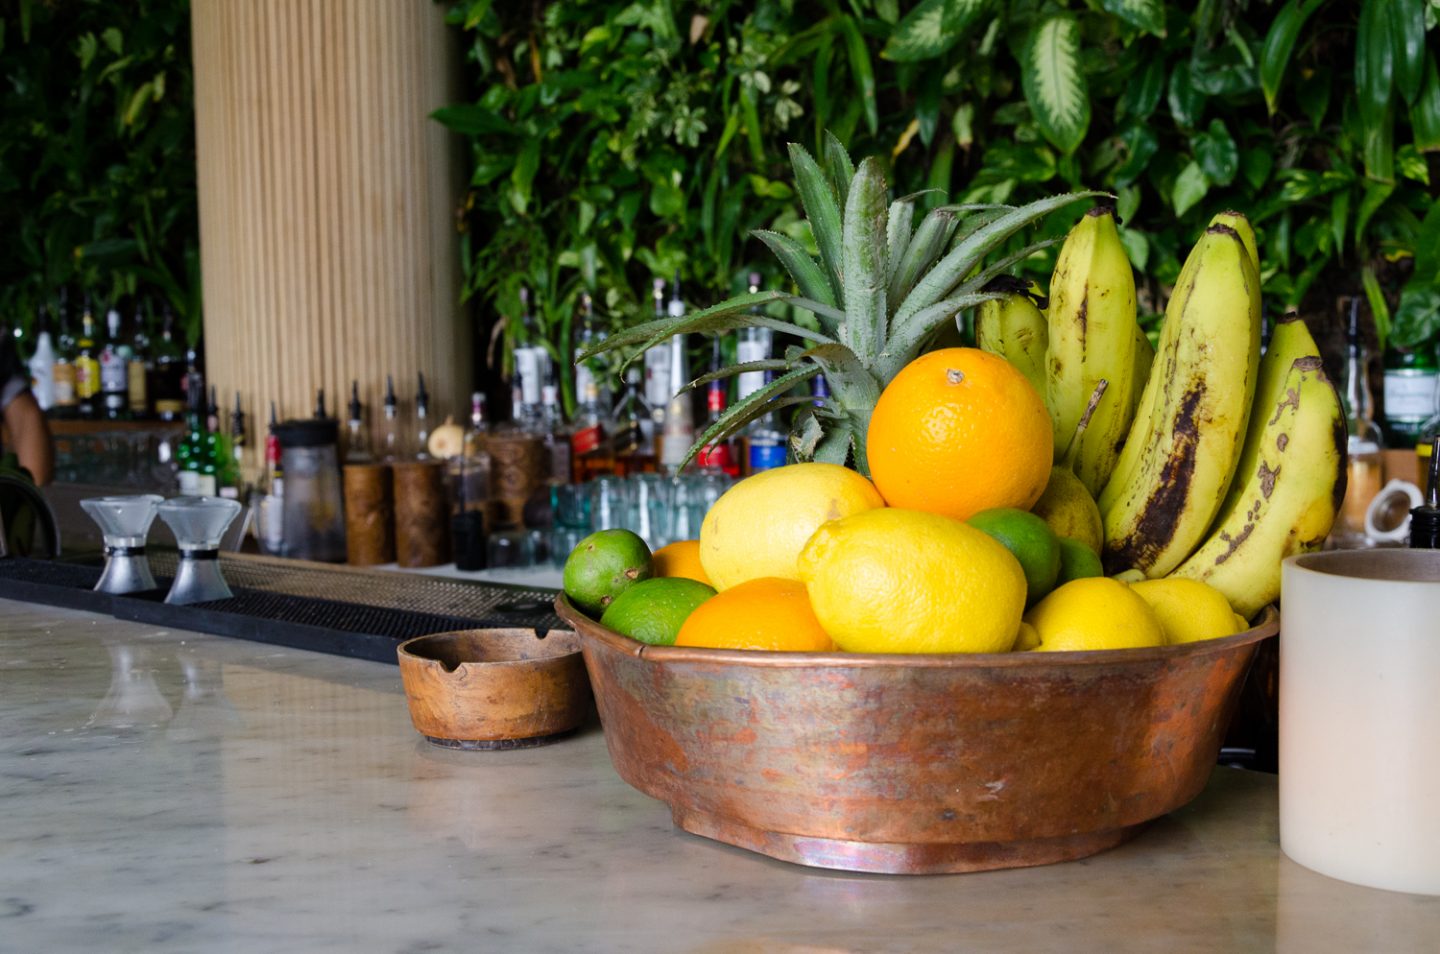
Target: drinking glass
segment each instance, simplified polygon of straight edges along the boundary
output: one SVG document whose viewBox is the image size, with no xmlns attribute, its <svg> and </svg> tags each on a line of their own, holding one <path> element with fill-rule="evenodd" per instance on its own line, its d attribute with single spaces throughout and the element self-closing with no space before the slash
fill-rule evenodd
<svg viewBox="0 0 1440 954">
<path fill-rule="evenodd" d="M 659 527 L 657 522 L 663 510 L 659 503 L 663 478 L 654 473 L 638 473 L 626 479 L 630 486 L 628 514 L 624 525 L 639 535 L 653 550 L 662 545 L 659 541 Z"/>
<path fill-rule="evenodd" d="M 627 486 L 621 478 L 609 476 L 601 476 L 588 483 L 590 524 L 593 530 L 613 529 L 624 526 L 627 513 Z"/>
<path fill-rule="evenodd" d="M 491 533 L 487 541 L 487 565 L 489 569 L 526 568 L 535 564 L 534 544 L 531 530 L 509 526 Z"/>
</svg>

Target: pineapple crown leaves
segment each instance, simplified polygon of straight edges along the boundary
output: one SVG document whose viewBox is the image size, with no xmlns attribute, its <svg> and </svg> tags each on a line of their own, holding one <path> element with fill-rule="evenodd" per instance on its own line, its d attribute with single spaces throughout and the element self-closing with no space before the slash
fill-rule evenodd
<svg viewBox="0 0 1440 954">
<path fill-rule="evenodd" d="M 785 372 L 731 408 L 700 436 L 686 457 L 686 464 L 704 447 L 733 433 L 772 408 L 812 403 L 810 398 L 782 396 L 793 387 L 823 371 L 833 394 L 824 407 L 807 407 L 792 444 L 798 458 L 844 462 L 851 454 L 859 472 L 868 473 L 864 437 L 872 409 L 883 387 L 917 354 L 941 325 L 997 293 L 983 287 L 1003 271 L 1058 240 L 1038 242 L 987 266 L 983 262 L 1015 234 L 1069 203 L 1106 195 L 1093 190 L 1058 194 L 1018 207 L 988 204 L 941 205 L 930 210 L 915 224 L 915 201 L 922 193 L 890 200 L 883 165 L 873 156 L 855 165 L 839 140 L 827 132 L 819 161 L 797 143 L 788 147 L 797 189 L 819 255 L 787 235 L 765 229 L 753 233 L 773 252 L 794 281 L 799 295 L 775 291 L 746 294 L 689 315 L 650 321 L 610 337 L 581 356 L 581 360 L 618 348 L 640 346 L 630 359 L 675 335 L 696 332 L 722 333 L 744 327 L 765 327 L 806 342 L 809 350 L 790 349 L 783 360 L 734 366 L 699 377 L 690 387 L 747 371 L 772 370 Z M 815 315 L 820 331 L 758 313 L 764 306 L 780 301 Z"/>
</svg>

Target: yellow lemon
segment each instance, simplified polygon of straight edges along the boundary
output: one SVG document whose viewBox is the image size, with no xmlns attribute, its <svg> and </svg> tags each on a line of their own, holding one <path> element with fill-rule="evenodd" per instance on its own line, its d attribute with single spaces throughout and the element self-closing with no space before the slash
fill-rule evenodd
<svg viewBox="0 0 1440 954">
<path fill-rule="evenodd" d="M 1026 579 L 1019 562 L 1003 545 L 974 527 L 940 514 L 902 509 L 873 509 L 824 524 L 811 538 L 799 558 L 800 579 L 806 583 L 816 617 L 841 649 L 852 652 L 898 653 L 1005 652 L 1013 646 L 1026 596 Z"/>
<path fill-rule="evenodd" d="M 1033 625 L 1023 621 L 1020 624 L 1012 651 L 1018 652 L 1038 649 L 1041 644 L 1040 637 Z"/>
<path fill-rule="evenodd" d="M 1148 604 L 1126 584 L 1110 578 L 1095 577 L 1071 581 L 1053 591 L 1025 615 L 1024 619 L 1034 627 L 1040 639 L 1039 651 L 1065 651 L 1151 647 L 1165 645 L 1164 632 L 1160 622 Z"/>
<path fill-rule="evenodd" d="M 1133 583 L 1130 588 L 1148 603 L 1160 621 L 1168 643 L 1176 644 L 1222 637 L 1247 629 L 1248 625 L 1239 626 L 1227 598 L 1218 590 L 1204 582 L 1187 578 L 1171 577 Z"/>
<path fill-rule="evenodd" d="M 799 579 L 795 561 L 811 536 L 823 523 L 884 506 L 883 499 L 867 478 L 838 465 L 820 463 L 799 463 L 761 472 L 738 482 L 717 500 L 702 521 L 699 546 L 700 563 L 714 586 L 720 591 L 757 578 Z"/>
</svg>

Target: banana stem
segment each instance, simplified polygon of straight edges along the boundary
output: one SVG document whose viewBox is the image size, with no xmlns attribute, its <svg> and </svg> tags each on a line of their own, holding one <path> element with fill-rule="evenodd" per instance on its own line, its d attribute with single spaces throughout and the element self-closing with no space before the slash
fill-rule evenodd
<svg viewBox="0 0 1440 954">
<path fill-rule="evenodd" d="M 1063 457 L 1062 462 L 1065 467 L 1073 472 L 1075 460 L 1078 454 L 1083 434 L 1087 428 L 1098 405 L 1108 387 L 1108 379 L 1101 378 L 1098 382 L 1077 425 L 1071 440 Z"/>
</svg>

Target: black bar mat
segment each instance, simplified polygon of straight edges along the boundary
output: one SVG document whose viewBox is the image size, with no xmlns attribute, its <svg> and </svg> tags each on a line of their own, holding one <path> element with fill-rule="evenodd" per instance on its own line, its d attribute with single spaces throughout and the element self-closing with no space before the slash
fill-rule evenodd
<svg viewBox="0 0 1440 954">
<path fill-rule="evenodd" d="M 22 559 L 0 560 L 0 597 L 104 613 L 119 618 L 394 664 L 396 645 L 410 637 L 459 629 L 505 627 L 564 628 L 550 610 L 551 591 L 419 576 L 390 574 L 270 560 L 265 565 L 224 556 L 222 569 L 232 586 L 233 598 L 184 606 L 164 604 L 175 554 L 162 551 L 151 556 L 159 586 L 156 590 L 117 596 L 92 591 L 102 569 L 97 565 Z M 288 592 L 284 589 L 320 590 L 330 596 Z M 359 594 L 368 598 L 364 602 L 352 601 Z M 265 587 L 239 585 L 242 580 Z"/>
</svg>

